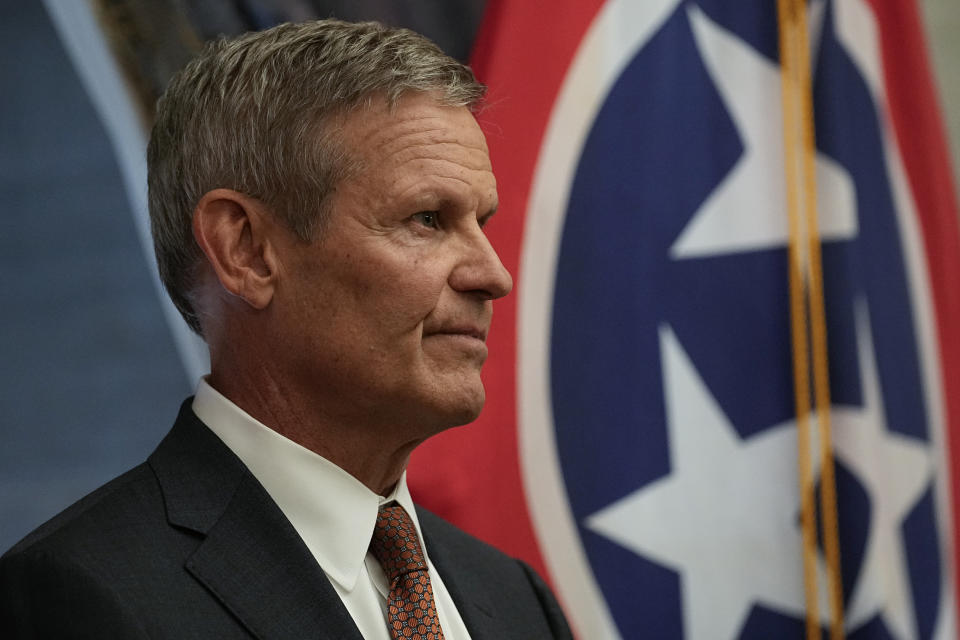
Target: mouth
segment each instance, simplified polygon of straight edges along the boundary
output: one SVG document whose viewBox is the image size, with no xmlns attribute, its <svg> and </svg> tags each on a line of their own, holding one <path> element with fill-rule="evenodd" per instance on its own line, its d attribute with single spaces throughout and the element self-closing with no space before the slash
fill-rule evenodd
<svg viewBox="0 0 960 640">
<path fill-rule="evenodd" d="M 487 335 L 487 330 L 478 326 L 470 325 L 458 325 L 456 326 L 446 326 L 424 332 L 424 337 L 443 336 L 458 336 L 475 339 L 485 343 Z"/>
</svg>

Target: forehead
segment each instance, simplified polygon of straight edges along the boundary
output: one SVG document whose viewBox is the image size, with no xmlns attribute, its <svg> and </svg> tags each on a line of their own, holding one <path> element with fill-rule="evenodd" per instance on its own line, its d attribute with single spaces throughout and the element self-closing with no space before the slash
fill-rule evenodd
<svg viewBox="0 0 960 640">
<path fill-rule="evenodd" d="M 342 125 L 341 136 L 349 153 L 365 167 L 383 170 L 386 163 L 398 167 L 420 160 L 433 160 L 453 159 L 465 169 L 480 171 L 491 171 L 486 140 L 472 113 L 465 107 L 453 107 L 441 104 L 433 93 L 422 92 L 402 95 L 394 105 L 390 105 L 384 100 L 373 100 L 370 104 L 346 117 Z"/>
</svg>

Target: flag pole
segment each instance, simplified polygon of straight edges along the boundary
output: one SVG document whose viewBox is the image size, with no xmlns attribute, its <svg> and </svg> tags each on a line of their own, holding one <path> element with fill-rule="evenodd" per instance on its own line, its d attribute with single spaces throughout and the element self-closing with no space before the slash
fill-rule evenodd
<svg viewBox="0 0 960 640">
<path fill-rule="evenodd" d="M 815 153 L 811 74 L 805 3 L 801 0 L 778 0 L 778 14 L 787 206 L 789 222 L 789 278 L 795 400 L 798 437 L 798 466 L 800 494 L 807 640 L 820 639 L 817 557 L 816 497 L 811 453 L 810 400 L 810 362 L 812 358 L 813 391 L 818 427 L 821 481 L 819 510 L 823 523 L 823 542 L 826 565 L 831 640 L 843 639 L 843 610 L 835 479 L 831 442 L 829 374 L 814 166 Z"/>
</svg>

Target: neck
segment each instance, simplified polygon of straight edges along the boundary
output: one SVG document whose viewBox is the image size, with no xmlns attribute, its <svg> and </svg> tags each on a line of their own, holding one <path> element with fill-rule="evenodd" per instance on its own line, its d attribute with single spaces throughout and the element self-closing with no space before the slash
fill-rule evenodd
<svg viewBox="0 0 960 640">
<path fill-rule="evenodd" d="M 273 371 L 268 359 L 260 361 L 256 367 L 232 365 L 229 358 L 217 357 L 211 352 L 212 371 L 208 381 L 211 386 L 255 419 L 287 438 L 327 459 L 349 473 L 378 495 L 386 495 L 391 492 L 405 469 L 411 453 L 423 439 L 403 439 L 404 430 L 397 426 L 362 420 L 356 415 L 335 415 L 315 392 L 306 393 L 285 383 L 279 372 Z"/>
</svg>

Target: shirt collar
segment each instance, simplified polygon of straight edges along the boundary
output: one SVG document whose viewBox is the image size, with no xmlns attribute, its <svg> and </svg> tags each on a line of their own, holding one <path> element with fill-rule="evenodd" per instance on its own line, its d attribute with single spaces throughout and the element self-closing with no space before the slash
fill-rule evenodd
<svg viewBox="0 0 960 640">
<path fill-rule="evenodd" d="M 394 500 L 408 511 L 422 542 L 419 523 L 404 472 L 390 495 L 381 497 L 334 463 L 290 440 L 256 420 L 201 379 L 198 385 L 192 407 L 194 412 L 241 460 L 265 489 L 294 527 L 325 573 L 347 591 L 353 590 L 363 567 L 380 504 Z"/>
</svg>

